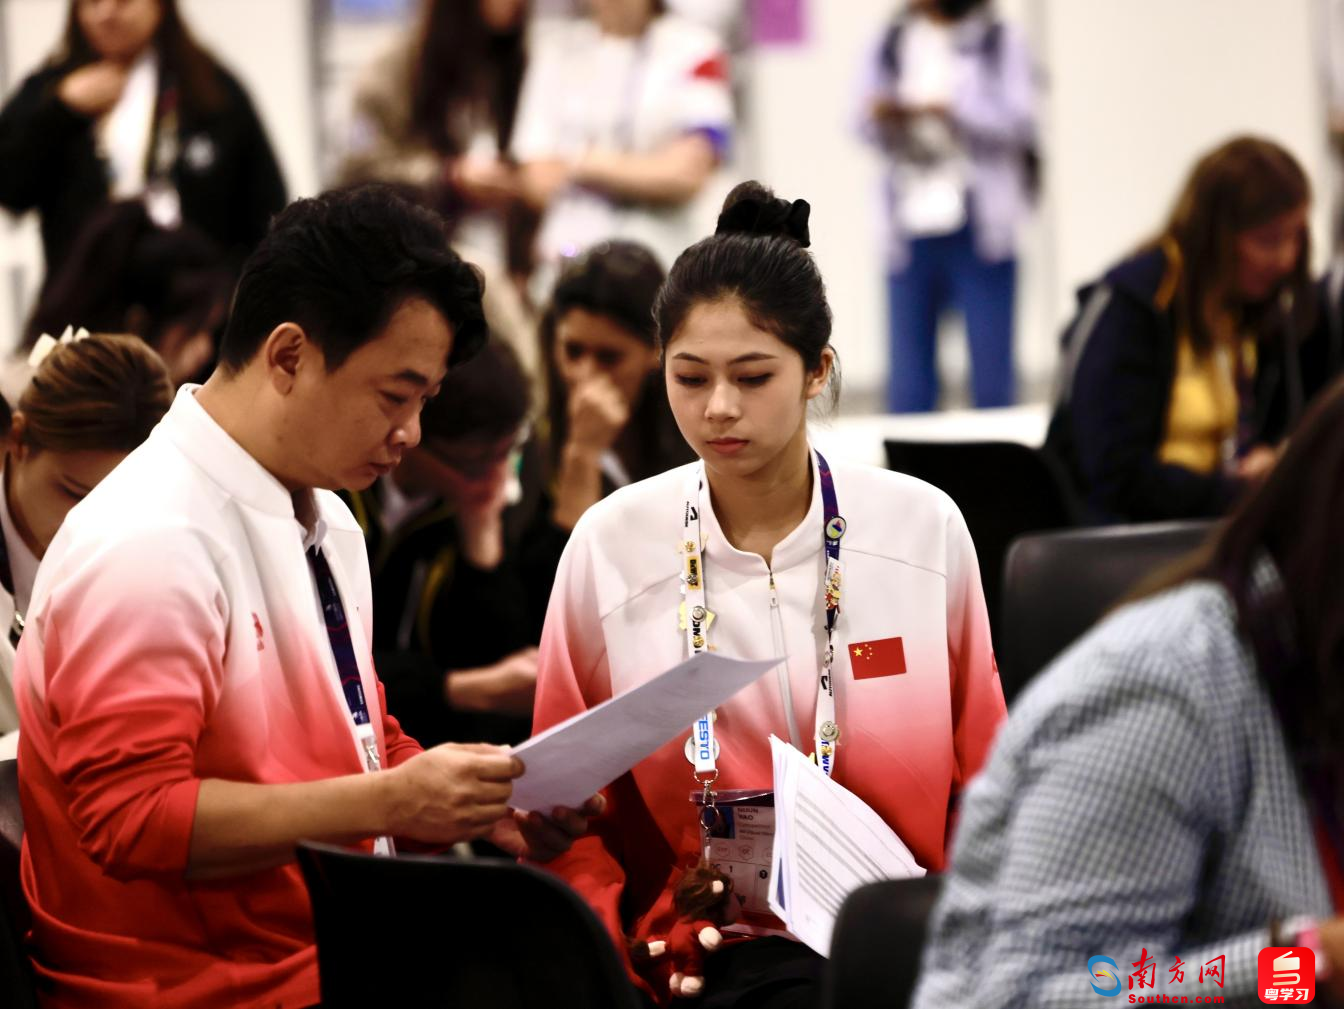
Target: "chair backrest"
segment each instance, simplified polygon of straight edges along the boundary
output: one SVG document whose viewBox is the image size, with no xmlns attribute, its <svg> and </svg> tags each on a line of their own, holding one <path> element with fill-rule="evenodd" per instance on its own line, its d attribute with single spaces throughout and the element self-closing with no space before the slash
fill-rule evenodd
<svg viewBox="0 0 1344 1009">
<path fill-rule="evenodd" d="M 941 889 L 941 876 L 929 875 L 916 878 L 870 883 L 852 892 L 842 904 L 832 936 L 831 952 L 824 973 L 822 1009 L 855 1009 L 880 1006 L 889 1009 L 902 1009 L 907 1005 L 917 981 L 928 919 Z"/>
<path fill-rule="evenodd" d="M 23 821 L 19 798 L 17 760 L 0 760 L 0 1004 L 15 1009 L 36 1009 L 37 1003 L 32 970 L 24 940 L 29 927 L 30 915 L 21 887 L 19 871 Z"/>
<path fill-rule="evenodd" d="M 992 629 L 997 633 L 1000 629 L 1002 570 L 1008 547 L 1014 539 L 1029 532 L 1067 528 L 1076 524 L 1076 512 L 1067 489 L 1067 481 L 1055 460 L 1037 449 L 1013 442 L 923 442 L 887 440 L 885 446 L 889 468 L 921 479 L 945 491 L 960 508 L 975 546 Z"/>
<path fill-rule="evenodd" d="M 1143 579 L 1199 547 L 1215 525 L 1207 520 L 1178 522 L 1114 526 L 1024 536 L 1011 545 L 1005 566 L 1003 589 L 1003 628 L 996 645 L 1004 696 L 1010 702 L 1031 678 L 1092 626 Z"/>
<path fill-rule="evenodd" d="M 399 1005 L 517 1009 L 563 1004 L 638 1009 L 641 1003 L 605 928 L 582 898 L 554 875 L 503 859 L 460 859 L 436 856 L 379 857 L 307 842 L 299 846 L 298 857 L 314 910 L 323 1007 Z"/>
</svg>

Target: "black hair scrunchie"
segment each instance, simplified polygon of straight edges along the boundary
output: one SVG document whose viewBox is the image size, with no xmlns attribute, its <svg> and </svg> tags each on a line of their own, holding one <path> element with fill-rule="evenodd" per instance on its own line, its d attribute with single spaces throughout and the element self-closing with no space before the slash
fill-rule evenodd
<svg viewBox="0 0 1344 1009">
<path fill-rule="evenodd" d="M 744 198 L 723 211 L 718 218 L 715 234 L 739 233 L 752 235 L 789 237 L 797 242 L 802 248 L 810 247 L 809 219 L 810 215 L 810 203 L 801 199 L 790 202 L 783 199 L 761 200 L 753 198 Z"/>
</svg>

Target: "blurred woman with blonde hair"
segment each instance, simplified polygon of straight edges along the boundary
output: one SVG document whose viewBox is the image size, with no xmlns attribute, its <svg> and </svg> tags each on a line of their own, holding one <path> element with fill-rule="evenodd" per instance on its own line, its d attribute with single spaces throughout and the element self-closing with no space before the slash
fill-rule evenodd
<svg viewBox="0 0 1344 1009">
<path fill-rule="evenodd" d="M 1301 414 L 1307 391 L 1324 379 L 1302 374 L 1297 348 L 1316 314 L 1309 265 L 1310 186 L 1302 167 L 1286 149 L 1269 140 L 1242 136 L 1217 148 L 1198 161 L 1159 236 L 1080 292 L 1080 312 L 1064 336 L 1063 380 L 1047 443 L 1070 471 L 1094 520 L 1105 522 L 1205 517 L 1221 514 L 1274 463 L 1275 446 Z"/>
</svg>

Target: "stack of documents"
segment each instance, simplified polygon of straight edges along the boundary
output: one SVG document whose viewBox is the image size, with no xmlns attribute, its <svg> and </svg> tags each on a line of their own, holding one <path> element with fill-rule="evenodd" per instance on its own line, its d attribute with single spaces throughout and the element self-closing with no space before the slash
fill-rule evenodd
<svg viewBox="0 0 1344 1009">
<path fill-rule="evenodd" d="M 772 911 L 784 922 L 790 932 L 821 955 L 828 956 L 835 921 L 846 895 L 866 883 L 886 879 L 915 877 L 926 874 L 903 842 L 865 802 L 829 778 L 813 761 L 792 746 L 771 735 L 775 799 L 775 830 L 770 879 L 769 903 Z"/>
</svg>

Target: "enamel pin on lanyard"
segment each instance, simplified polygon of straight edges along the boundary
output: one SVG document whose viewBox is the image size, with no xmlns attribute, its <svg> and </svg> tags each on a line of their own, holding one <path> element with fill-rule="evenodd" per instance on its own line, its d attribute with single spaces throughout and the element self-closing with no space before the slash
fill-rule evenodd
<svg viewBox="0 0 1344 1009">
<path fill-rule="evenodd" d="M 840 611 L 842 572 L 839 547 L 847 525 L 839 512 L 832 474 L 824 457 L 818 452 L 816 456 L 823 503 L 823 540 L 826 556 L 826 567 L 823 585 L 827 641 L 818 680 L 813 757 L 827 776 L 834 775 L 840 731 L 837 722 L 832 670 L 834 659 L 834 634 Z M 705 574 L 702 552 L 704 542 L 700 524 L 704 485 L 699 470 L 688 481 L 683 517 L 683 537 L 678 549 L 682 557 L 679 627 L 685 632 L 690 655 L 709 650 L 708 634 L 716 615 L 706 605 Z M 715 712 L 708 712 L 695 722 L 687 747 L 687 757 L 694 767 L 694 778 L 703 791 L 700 817 L 702 841 L 708 857 L 708 836 L 718 820 L 712 788 L 718 777 L 717 760 L 720 750 L 714 731 Z"/>
</svg>

